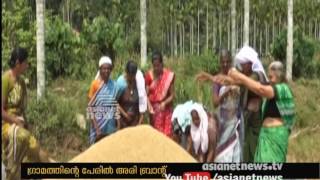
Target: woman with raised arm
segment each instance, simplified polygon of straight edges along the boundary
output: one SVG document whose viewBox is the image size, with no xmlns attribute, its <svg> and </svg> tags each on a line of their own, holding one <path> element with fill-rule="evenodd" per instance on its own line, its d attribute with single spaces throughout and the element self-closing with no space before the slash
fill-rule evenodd
<svg viewBox="0 0 320 180">
<path fill-rule="evenodd" d="M 294 123 L 295 111 L 295 106 L 292 91 L 286 82 L 283 63 L 277 61 L 270 63 L 268 70 L 268 76 L 271 84 L 265 85 L 260 83 L 249 78 L 234 68 L 229 71 L 228 76 L 218 75 L 210 78 L 213 81 L 222 84 L 238 84 L 243 85 L 260 96 L 265 98 L 265 99 L 262 105 L 262 116 L 263 122 L 259 137 L 254 159 L 255 162 L 286 162 L 286 157 L 290 132 Z"/>
<path fill-rule="evenodd" d="M 231 85 L 227 86 L 217 83 L 213 83 L 213 105 L 218 108 L 216 112 L 219 122 L 219 137 L 217 143 L 215 162 L 240 162 L 241 160 L 242 150 L 240 140 L 241 139 L 240 116 L 239 99 L 240 101 L 240 91 L 238 86 Z M 220 53 L 220 74 L 227 75 L 232 63 L 231 55 L 228 50 L 223 49 Z M 197 76 L 205 76 L 210 77 L 211 75 L 207 73 L 202 72 Z"/>
</svg>

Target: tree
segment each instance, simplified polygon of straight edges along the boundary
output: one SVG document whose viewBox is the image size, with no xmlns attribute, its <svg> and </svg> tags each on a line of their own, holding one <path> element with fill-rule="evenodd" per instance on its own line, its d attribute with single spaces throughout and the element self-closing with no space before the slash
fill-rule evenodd
<svg viewBox="0 0 320 180">
<path fill-rule="evenodd" d="M 37 30 L 36 36 L 37 42 L 37 98 L 38 100 L 41 99 L 45 91 L 45 50 L 44 41 L 45 41 L 44 37 L 44 33 L 45 29 L 44 26 L 44 22 L 45 0 L 36 0 L 36 10 Z"/>
<path fill-rule="evenodd" d="M 231 52 L 233 57 L 235 55 L 236 47 L 236 0 L 232 0 L 231 3 L 231 10 L 232 26 L 232 33 L 231 37 L 232 35 L 231 42 L 232 40 L 231 45 Z"/>
<path fill-rule="evenodd" d="M 146 64 L 147 60 L 147 43 L 146 28 L 147 22 L 146 18 L 147 14 L 146 13 L 147 9 L 146 4 L 146 0 L 140 0 L 140 9 L 141 27 L 141 65 L 143 68 Z"/>
<path fill-rule="evenodd" d="M 287 35 L 287 47 L 286 64 L 287 62 L 286 69 L 286 77 L 288 81 L 292 81 L 292 71 L 293 53 L 293 0 L 288 0 L 288 25 L 287 30 L 288 28 Z"/>
<path fill-rule="evenodd" d="M 244 0 L 244 35 L 243 33 L 244 39 L 244 45 L 249 45 L 249 10 L 250 12 L 249 5 L 249 0 Z"/>
</svg>

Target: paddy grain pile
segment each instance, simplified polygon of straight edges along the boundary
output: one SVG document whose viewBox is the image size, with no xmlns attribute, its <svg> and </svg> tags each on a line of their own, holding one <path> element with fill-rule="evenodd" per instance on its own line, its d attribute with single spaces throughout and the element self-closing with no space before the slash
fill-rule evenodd
<svg viewBox="0 0 320 180">
<path fill-rule="evenodd" d="M 141 126 L 132 127 L 121 130 L 101 140 L 82 153 L 75 157 L 71 162 L 196 162 L 196 160 L 186 151 L 172 140 L 150 126 L 148 125 L 139 125 Z"/>
</svg>

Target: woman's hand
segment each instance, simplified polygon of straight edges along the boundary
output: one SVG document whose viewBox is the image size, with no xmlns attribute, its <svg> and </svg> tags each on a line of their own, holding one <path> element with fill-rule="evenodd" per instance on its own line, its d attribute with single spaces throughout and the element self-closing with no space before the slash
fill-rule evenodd
<svg viewBox="0 0 320 180">
<path fill-rule="evenodd" d="M 97 127 L 96 130 L 96 140 L 99 140 L 102 136 L 102 132 L 101 132 L 100 128 Z"/>
<path fill-rule="evenodd" d="M 148 103 L 148 110 L 150 114 L 154 114 L 154 110 L 151 104 Z"/>
<path fill-rule="evenodd" d="M 166 104 L 163 100 L 160 104 L 160 110 L 163 111 L 165 110 Z"/>
<path fill-rule="evenodd" d="M 230 77 L 225 75 L 219 74 L 215 76 L 214 76 L 211 78 L 213 82 L 218 83 L 216 84 L 227 85 L 231 85 L 236 84 L 236 83 L 233 78 Z"/>
<path fill-rule="evenodd" d="M 208 73 L 201 71 L 203 72 L 198 73 L 196 76 L 196 80 L 199 81 L 205 81 L 210 80 L 210 75 Z"/>
<path fill-rule="evenodd" d="M 24 128 L 24 118 L 22 116 L 18 116 L 14 118 L 14 123 L 20 127 Z"/>
</svg>

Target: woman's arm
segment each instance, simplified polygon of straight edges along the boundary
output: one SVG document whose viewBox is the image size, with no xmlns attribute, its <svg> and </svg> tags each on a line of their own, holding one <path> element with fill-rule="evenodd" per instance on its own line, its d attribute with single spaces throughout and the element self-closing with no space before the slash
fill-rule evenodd
<svg viewBox="0 0 320 180">
<path fill-rule="evenodd" d="M 1 115 L 2 113 L 2 120 L 3 120 L 11 124 L 15 123 L 16 124 L 22 127 L 24 126 L 24 122 L 18 118 L 8 114 L 4 107 L 5 107 L 5 97 L 2 96 L 1 107 L 2 111 Z"/>
<path fill-rule="evenodd" d="M 216 89 L 217 89 L 217 85 L 218 86 L 215 82 L 213 85 L 213 93 L 212 100 L 214 107 L 218 107 L 218 105 L 220 104 L 221 98 L 220 100 L 219 94 Z"/>
<path fill-rule="evenodd" d="M 188 136 L 187 149 L 187 153 L 188 151 L 191 156 L 192 154 L 192 145 L 193 147 L 191 135 L 190 133 Z"/>
<path fill-rule="evenodd" d="M 151 103 L 149 98 L 148 97 L 147 102 L 148 110 L 150 114 L 154 114 L 154 110 Z"/>
<path fill-rule="evenodd" d="M 200 73 L 196 75 L 196 80 L 201 81 L 212 81 L 210 82 L 224 85 L 237 85 L 240 83 L 236 81 L 236 80 L 231 77 L 221 74 L 216 75 L 214 76 L 208 73 L 204 72 L 200 72 Z"/>
<path fill-rule="evenodd" d="M 237 81 L 242 84 L 250 90 L 259 95 L 260 96 L 265 97 L 269 99 L 273 98 L 275 94 L 271 85 L 262 85 L 261 83 L 254 80 L 249 77 L 246 76 L 235 69 L 234 68 L 229 71 L 228 75 Z"/>
<path fill-rule="evenodd" d="M 120 113 L 121 114 L 128 120 L 131 120 L 131 118 L 120 105 L 119 103 L 118 106 Z"/>
<path fill-rule="evenodd" d="M 137 124 L 143 124 L 144 117 L 144 113 L 140 113 L 139 116 L 139 123 Z"/>
<path fill-rule="evenodd" d="M 164 101 L 163 100 L 161 104 L 164 104 L 162 105 L 163 107 L 163 108 L 167 105 L 172 102 L 175 96 L 174 87 L 174 80 L 170 87 L 169 91 L 169 95 Z"/>
</svg>

